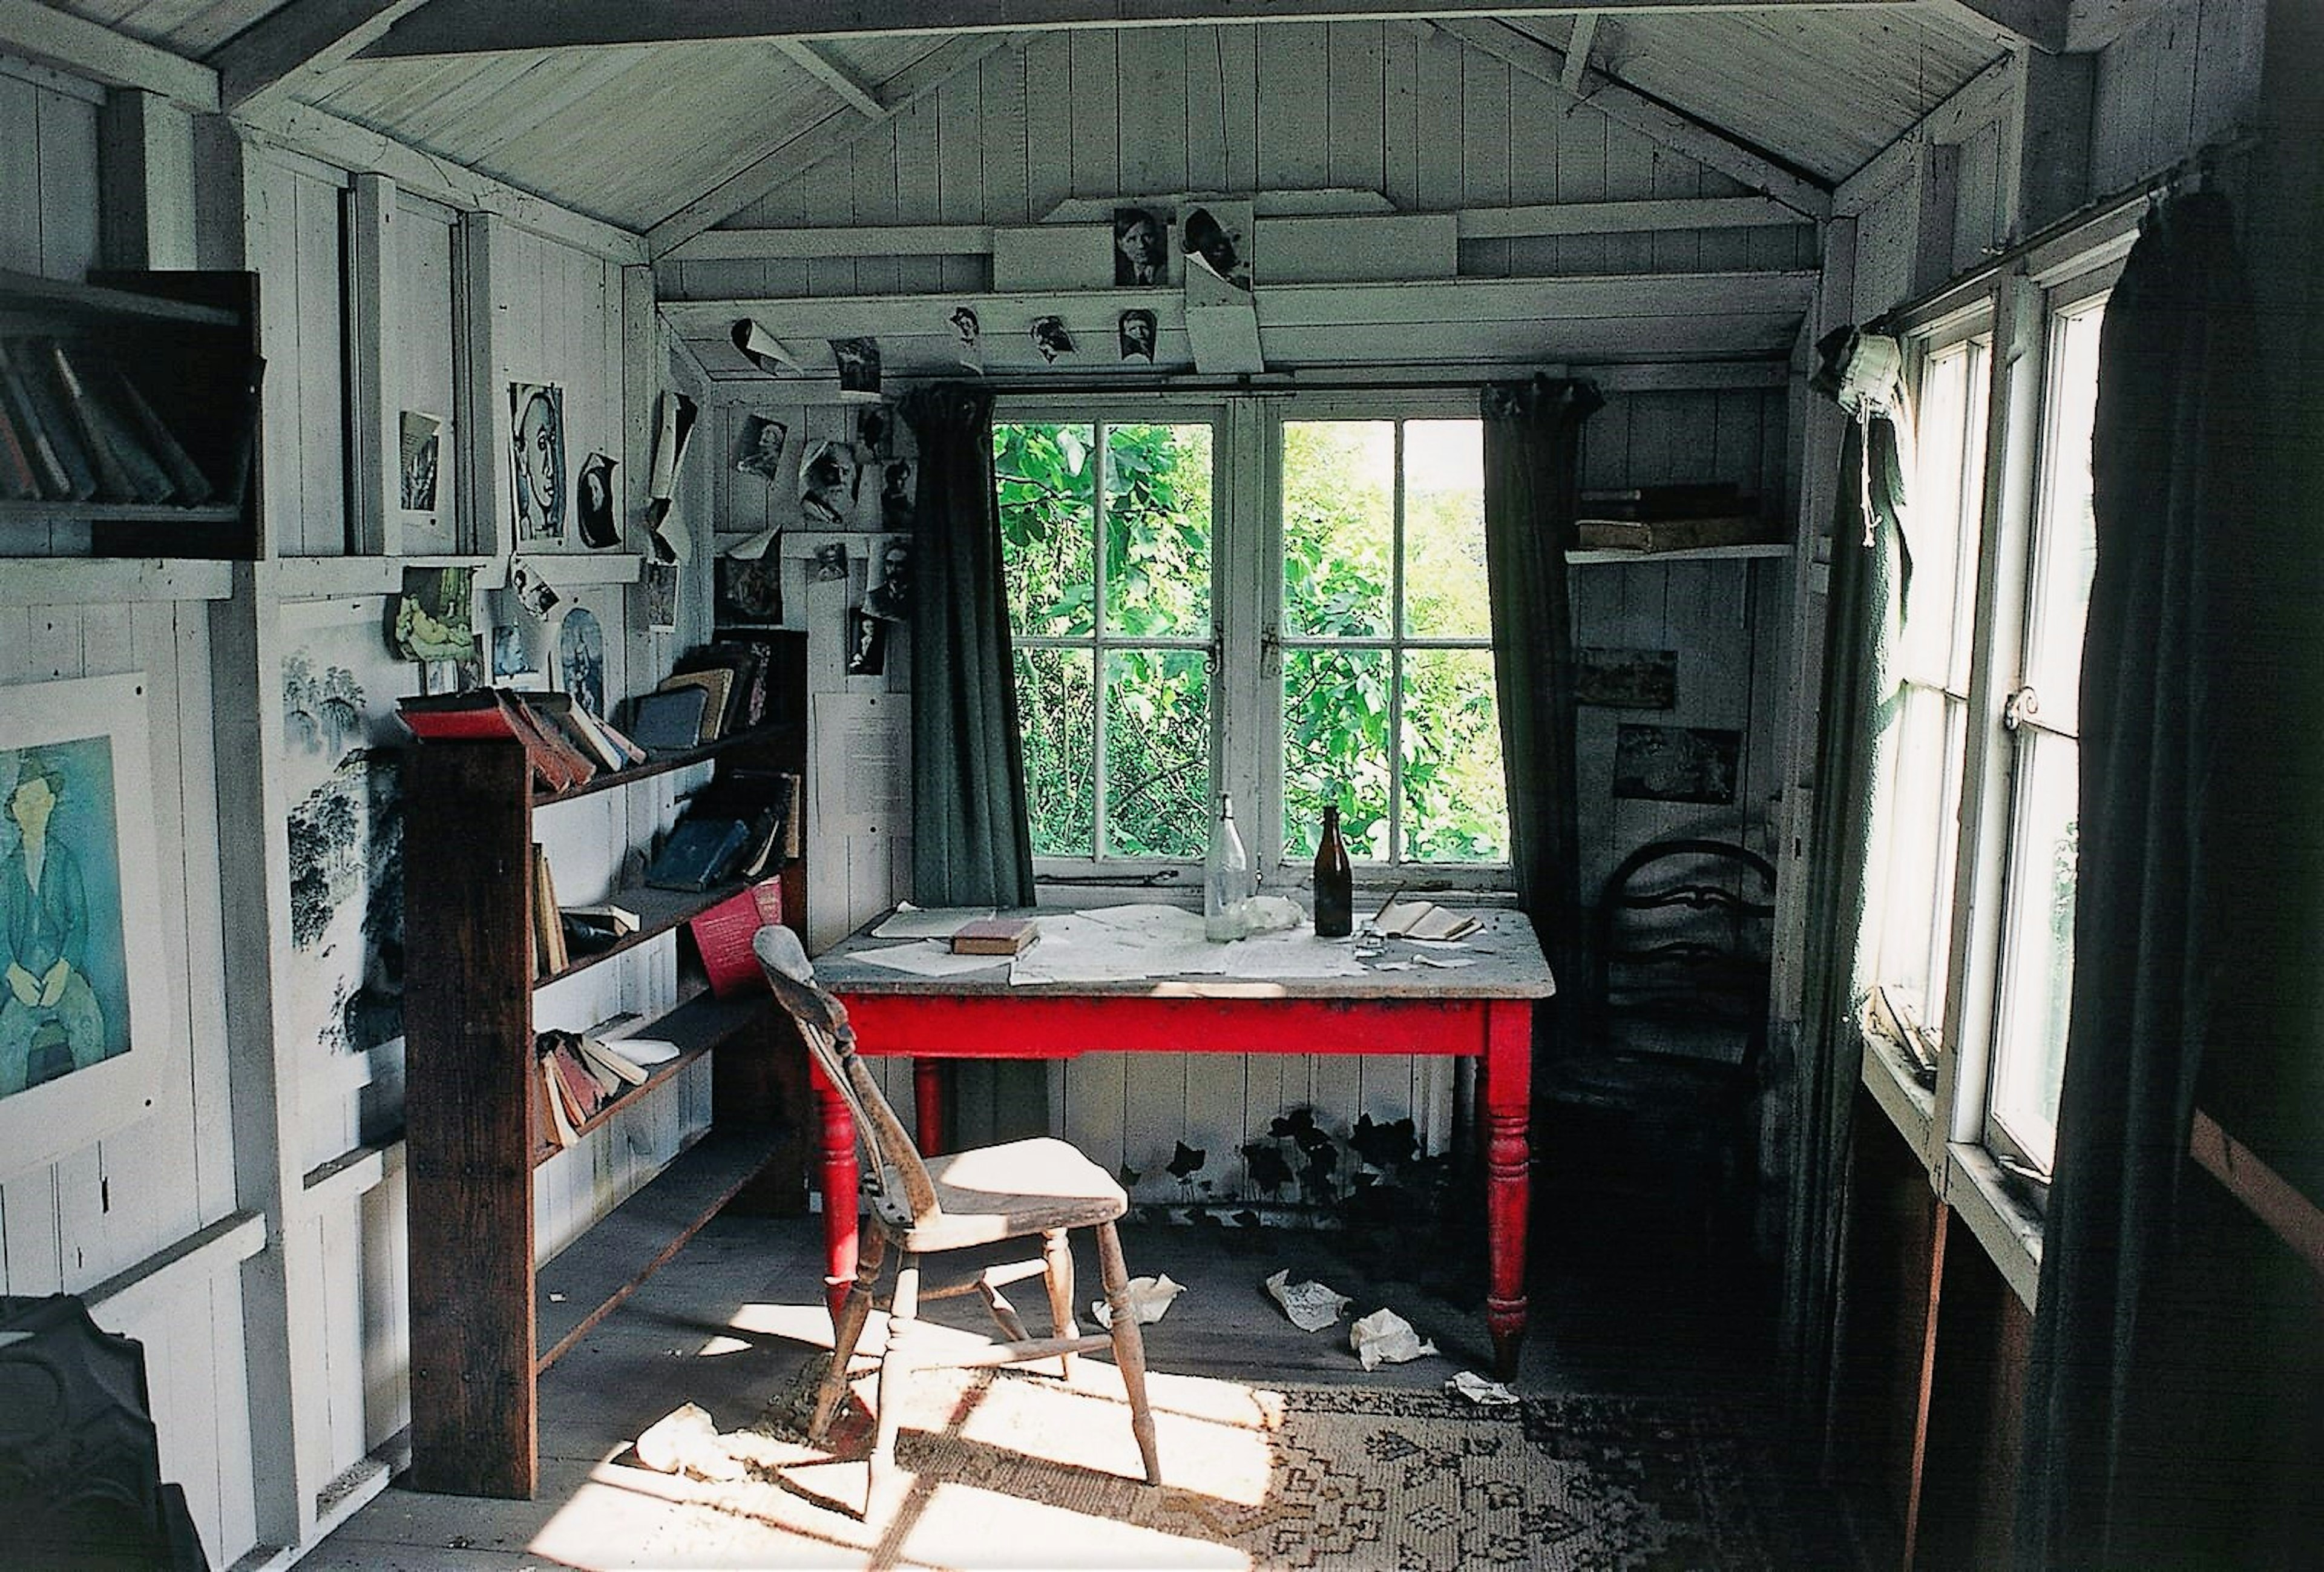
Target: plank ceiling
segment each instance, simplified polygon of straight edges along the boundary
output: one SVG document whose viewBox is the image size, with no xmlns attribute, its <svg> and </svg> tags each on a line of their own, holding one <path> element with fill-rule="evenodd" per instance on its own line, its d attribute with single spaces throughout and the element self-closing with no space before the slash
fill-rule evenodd
<svg viewBox="0 0 2324 1572">
<path fill-rule="evenodd" d="M 838 154 L 884 110 L 968 70 L 992 47 L 1022 48 L 1023 35 L 898 32 L 832 36 L 646 42 L 374 59 L 331 51 L 267 88 L 622 228 L 645 235 L 770 156 L 796 157 L 800 168 Z M 1602 85 L 1628 90 L 1821 186 L 1836 185 L 2007 50 L 1968 0 L 1901 0 L 1824 6 L 1791 0 L 1726 0 L 1727 9 L 1613 7 L 1604 14 L 1489 15 L 1470 3 L 1413 6 L 1404 17 L 1378 4 L 1349 5 L 1373 27 L 1444 28 L 1467 43 L 1590 92 Z M 374 18 L 360 43 L 413 5 L 309 0 L 61 0 L 59 7 L 184 55 L 230 67 L 255 39 L 309 15 Z M 1042 12 L 995 3 L 974 6 L 832 5 L 834 19 L 972 11 L 998 17 Z M 435 0 L 420 15 L 471 5 L 479 18 L 522 14 L 509 0 Z M 679 9 L 636 1 L 626 12 L 650 28 L 656 10 L 699 17 L 719 8 L 696 0 Z M 1222 10 L 1214 6 L 1124 6 L 1117 14 Z M 1568 67 L 1566 50 L 1580 38 L 1589 70 Z M 817 9 L 795 3 L 766 8 L 798 16 Z M 1325 25 L 1289 21 L 1249 23 L 1262 28 Z M 569 8 L 606 14 L 601 4 Z"/>
</svg>

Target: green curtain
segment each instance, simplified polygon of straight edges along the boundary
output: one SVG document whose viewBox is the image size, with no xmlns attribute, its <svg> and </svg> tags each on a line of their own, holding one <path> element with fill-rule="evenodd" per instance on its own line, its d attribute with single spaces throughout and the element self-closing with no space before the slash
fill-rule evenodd
<svg viewBox="0 0 2324 1572">
<path fill-rule="evenodd" d="M 912 899 L 923 906 L 1029 906 L 1035 900 L 1020 724 L 1015 689 L 993 470 L 993 396 L 988 389 L 945 384 L 912 391 L 899 403 L 919 449 L 912 615 L 914 843 Z M 954 1139 L 1007 1139 L 1047 1133 L 1046 1068 L 1036 1062 L 955 1066 L 953 1095 Z"/>
<path fill-rule="evenodd" d="M 2083 645 L 2072 988 L 2054 1164 L 2030 1356 L 2016 1528 L 2020 1567 L 2289 1565 L 2246 1544 L 2254 1521 L 2317 1516 L 2314 1491 L 2294 1503 L 2255 1499 L 2258 1470 L 2236 1457 L 2253 1415 L 2279 1402 L 2248 1304 L 2223 1307 L 2181 1229 L 2191 1113 L 2246 1099 L 2255 1120 L 2314 1120 L 2315 783 L 2298 775 L 2317 725 L 2312 546 L 2291 522 L 2299 513 L 2259 483 L 2269 411 L 2258 393 L 2261 344 L 2227 200 L 2209 190 L 2177 199 L 2151 215 L 2110 300 L 2101 334 L 2091 470 L 2097 554 Z M 2249 1096 L 2263 1086 L 2296 1100 Z"/>
<path fill-rule="evenodd" d="M 1861 1072 L 1862 1042 L 1856 1016 L 1866 983 L 1861 948 L 1873 809 L 1896 710 L 1889 660 L 1901 633 L 1909 563 L 1904 532 L 1904 484 L 1895 422 L 1886 410 L 1867 409 L 1845 429 L 1834 510 L 1813 785 L 1816 795 L 1805 912 L 1802 1019 L 1778 1034 L 1773 1077 L 1784 1104 L 1785 1253 L 1779 1327 L 1796 1418 L 1810 1435 L 1826 1421 L 1842 1293 L 1841 1252 L 1845 1232 L 1852 1110 Z M 1845 355 L 1853 328 L 1826 339 L 1826 356 Z"/>
<path fill-rule="evenodd" d="M 1496 687 L 1507 777 L 1511 858 L 1519 902 L 1533 921 L 1561 988 L 1549 1013 L 1564 1022 L 1580 996 L 1581 940 L 1578 828 L 1575 812 L 1573 658 L 1565 554 L 1574 532 L 1581 427 L 1603 401 L 1589 382 L 1536 375 L 1528 381 L 1487 384 L 1482 393 L 1485 543 Z"/>
</svg>

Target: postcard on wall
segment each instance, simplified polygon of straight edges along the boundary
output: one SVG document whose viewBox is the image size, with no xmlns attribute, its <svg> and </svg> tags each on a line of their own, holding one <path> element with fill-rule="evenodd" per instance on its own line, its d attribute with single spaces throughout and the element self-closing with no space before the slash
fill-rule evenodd
<svg viewBox="0 0 2324 1572">
<path fill-rule="evenodd" d="M 1628 724 L 1618 726 L 1612 789 L 1614 798 L 1709 804 L 1730 804 L 1736 800 L 1741 733 L 1733 730 Z"/>
<path fill-rule="evenodd" d="M 721 554 L 715 561 L 715 620 L 719 626 L 751 627 L 777 627 L 782 625 L 783 607 L 779 555 L 772 553 L 750 559 Z"/>
<path fill-rule="evenodd" d="M 1608 707 L 1643 709 L 1669 709 L 1676 706 L 1676 651 L 1584 647 L 1575 649 L 1575 701 L 1579 704 Z"/>
<path fill-rule="evenodd" d="M 438 415 L 407 410 L 400 411 L 399 505 L 406 512 L 432 514 L 437 509 L 441 436 L 444 422 Z"/>
<path fill-rule="evenodd" d="M 837 370 L 839 396 L 844 400 L 876 400 L 881 397 L 881 352 L 877 338 L 859 337 L 829 340 L 830 347 Z"/>
<path fill-rule="evenodd" d="M 473 569 L 466 567 L 407 568 L 403 569 L 401 594 L 392 600 L 391 644 L 402 658 L 426 662 L 474 659 Z"/>
<path fill-rule="evenodd" d="M 514 484 L 517 536 L 521 540 L 563 540 L 567 506 L 567 467 L 562 388 L 554 384 L 514 383 L 510 384 L 512 473 Z"/>
<path fill-rule="evenodd" d="M 847 529 L 853 519 L 861 477 L 861 461 L 852 443 L 825 439 L 809 445 L 803 455 L 799 476 L 799 499 L 802 516 L 812 528 Z"/>
<path fill-rule="evenodd" d="M 981 374 L 983 370 L 981 321 L 974 310 L 965 305 L 954 307 L 947 319 L 954 335 L 954 357 L 964 369 Z"/>
<path fill-rule="evenodd" d="M 746 417 L 734 466 L 736 470 L 771 484 L 783 476 L 782 460 L 788 439 L 788 424 L 769 415 L 752 414 Z"/>
<path fill-rule="evenodd" d="M 576 514 L 578 532 L 585 544 L 595 550 L 609 550 L 620 544 L 620 533 L 613 492 L 613 474 L 617 462 L 603 453 L 593 452 L 583 461 L 576 484 Z"/>
<path fill-rule="evenodd" d="M 675 565 L 650 561 L 642 566 L 641 581 L 647 627 L 653 632 L 670 632 L 676 630 L 678 593 L 678 570 Z"/>
</svg>

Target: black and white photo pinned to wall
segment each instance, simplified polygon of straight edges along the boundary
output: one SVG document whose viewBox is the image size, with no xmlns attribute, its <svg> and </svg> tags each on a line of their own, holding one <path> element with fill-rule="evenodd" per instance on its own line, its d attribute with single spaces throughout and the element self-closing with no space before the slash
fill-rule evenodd
<svg viewBox="0 0 2324 1572">
<path fill-rule="evenodd" d="M 957 362 L 966 369 L 981 374 L 983 370 L 981 322 L 977 313 L 970 307 L 963 305 L 954 308 L 947 317 L 954 339 L 954 352 Z"/>
<path fill-rule="evenodd" d="M 767 415 L 754 414 L 746 417 L 734 464 L 737 472 L 755 476 L 770 484 L 781 478 L 784 472 L 781 463 L 788 439 L 788 426 L 782 421 Z"/>
<path fill-rule="evenodd" d="M 880 495 L 882 529 L 891 532 L 909 532 L 915 522 L 917 468 L 915 461 L 908 458 L 889 458 L 881 465 L 881 486 Z"/>
<path fill-rule="evenodd" d="M 556 625 L 557 678 L 558 689 L 569 695 L 575 705 L 603 719 L 605 714 L 605 654 L 603 631 L 597 617 L 586 608 L 576 604 L 568 606 Z"/>
<path fill-rule="evenodd" d="M 1576 704 L 1604 707 L 1640 709 L 1670 709 L 1676 706 L 1677 652 L 1673 650 L 1628 649 L 1583 646 L 1575 650 L 1574 696 Z"/>
<path fill-rule="evenodd" d="M 517 603 L 535 618 L 544 622 L 549 619 L 563 603 L 564 597 L 543 578 L 536 566 L 527 559 L 519 556 L 511 558 L 508 578 L 509 591 Z"/>
<path fill-rule="evenodd" d="M 555 384 L 518 383 L 510 384 L 512 469 L 514 485 L 517 539 L 524 541 L 565 539 L 567 477 L 562 389 Z"/>
<path fill-rule="evenodd" d="M 1124 361 L 1141 359 L 1150 364 L 1154 361 L 1157 328 L 1156 313 L 1146 310 L 1131 310 L 1121 312 L 1117 322 L 1120 358 Z"/>
<path fill-rule="evenodd" d="M 876 569 L 876 581 L 868 588 L 862 608 L 872 615 L 886 621 L 899 622 L 908 619 L 910 602 L 910 548 L 908 541 L 891 539 L 883 544 Z"/>
<path fill-rule="evenodd" d="M 856 419 L 856 442 L 866 459 L 887 457 L 892 450 L 894 430 L 893 411 L 887 403 L 866 405 L 858 411 Z"/>
<path fill-rule="evenodd" d="M 779 555 L 771 553 L 748 558 L 722 555 L 715 560 L 714 617 L 719 627 L 779 627 L 784 620 Z"/>
<path fill-rule="evenodd" d="M 582 541 L 594 550 L 608 550 L 620 544 L 620 530 L 615 509 L 613 476 L 617 462 L 604 453 L 593 452 L 582 462 L 575 485 L 576 522 Z"/>
<path fill-rule="evenodd" d="M 641 569 L 641 590 L 646 625 L 650 632 L 675 632 L 677 625 L 679 573 L 675 564 L 648 561 Z"/>
<path fill-rule="evenodd" d="M 837 371 L 839 395 L 845 400 L 876 400 L 881 396 L 881 352 L 877 338 L 858 337 L 828 340 Z"/>
<path fill-rule="evenodd" d="M 850 612 L 851 637 L 846 671 L 849 676 L 876 676 L 884 674 L 888 623 L 862 606 Z"/>
<path fill-rule="evenodd" d="M 810 525 L 826 528 L 845 528 L 853 522 L 861 478 L 861 462 L 852 443 L 824 439 L 809 444 L 803 453 L 799 476 L 799 499 L 802 516 Z"/>
<path fill-rule="evenodd" d="M 1031 341 L 1046 364 L 1053 364 L 1062 356 L 1073 354 L 1075 349 L 1074 342 L 1061 316 L 1049 315 L 1035 319 L 1030 328 Z"/>
<path fill-rule="evenodd" d="M 1167 281 L 1167 243 L 1166 224 L 1160 213 L 1146 208 L 1127 207 L 1114 208 L 1112 217 L 1114 237 L 1114 284 L 1119 287 L 1160 284 Z"/>
<path fill-rule="evenodd" d="M 442 419 L 435 414 L 408 410 L 400 411 L 399 499 L 401 508 L 407 513 L 433 514 L 438 505 Z"/>
<path fill-rule="evenodd" d="M 809 560 L 807 577 L 811 582 L 826 583 L 844 580 L 848 575 L 849 557 L 845 541 L 834 541 L 823 543 L 816 548 Z"/>
<path fill-rule="evenodd" d="M 1248 291 L 1251 286 L 1251 266 L 1249 240 L 1250 206 L 1247 203 L 1199 206 L 1187 210 L 1182 222 L 1182 249 L 1187 260 L 1190 279 L 1198 270 L 1237 290 Z"/>
<path fill-rule="evenodd" d="M 1741 734 L 1735 730 L 1628 724 L 1618 726 L 1611 796 L 1619 799 L 1720 805 L 1732 804 L 1736 799 Z"/>
</svg>

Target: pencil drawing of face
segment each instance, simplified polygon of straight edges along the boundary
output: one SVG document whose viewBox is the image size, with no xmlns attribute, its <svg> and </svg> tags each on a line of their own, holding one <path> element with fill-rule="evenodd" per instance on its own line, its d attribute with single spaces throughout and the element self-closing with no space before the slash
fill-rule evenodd
<svg viewBox="0 0 2324 1572">
<path fill-rule="evenodd" d="M 564 533 L 566 464 L 562 415 L 562 389 L 550 384 L 511 384 L 512 442 L 520 539 L 561 539 Z"/>
</svg>

